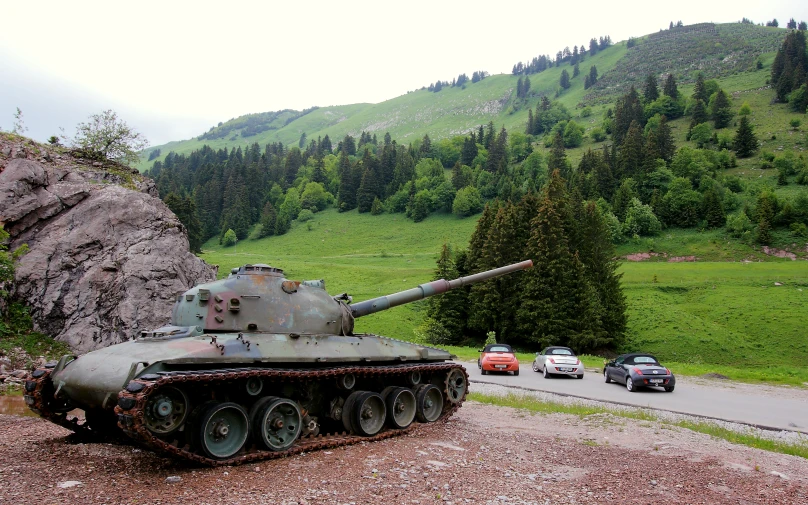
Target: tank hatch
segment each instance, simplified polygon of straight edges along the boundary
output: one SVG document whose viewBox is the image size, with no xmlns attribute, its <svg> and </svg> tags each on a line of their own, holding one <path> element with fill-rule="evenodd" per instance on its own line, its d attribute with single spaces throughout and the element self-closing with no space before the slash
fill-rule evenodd
<svg viewBox="0 0 808 505">
<path fill-rule="evenodd" d="M 279 268 L 276 268 L 266 264 L 247 264 L 240 267 L 236 267 L 231 270 L 231 275 L 268 275 L 283 276 L 283 270 Z"/>
</svg>

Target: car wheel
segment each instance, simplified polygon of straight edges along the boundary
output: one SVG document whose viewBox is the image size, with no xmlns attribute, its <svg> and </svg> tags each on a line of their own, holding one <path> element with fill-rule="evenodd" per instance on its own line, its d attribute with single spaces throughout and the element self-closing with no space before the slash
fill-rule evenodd
<svg viewBox="0 0 808 505">
<path fill-rule="evenodd" d="M 534 361 L 532 364 L 532 368 L 534 372 L 539 372 L 538 364 Z"/>
<path fill-rule="evenodd" d="M 545 365 L 543 372 L 543 376 L 545 379 L 549 379 L 551 376 L 551 375 L 548 371 L 546 366 Z"/>
<path fill-rule="evenodd" d="M 481 369 L 481 375 L 487 375 L 488 371 L 484 369 Z"/>
<path fill-rule="evenodd" d="M 667 392 L 673 392 L 675 386 L 665 386 L 664 389 Z"/>
<path fill-rule="evenodd" d="M 611 383 L 612 381 L 606 369 L 604 369 L 604 377 L 605 383 Z"/>
<path fill-rule="evenodd" d="M 513 374 L 514 376 L 518 376 L 519 375 L 519 371 L 518 369 L 514 371 Z"/>
<path fill-rule="evenodd" d="M 584 375 L 582 374 L 580 374 L 575 376 L 577 377 L 575 378 L 579 379 L 583 379 Z"/>
<path fill-rule="evenodd" d="M 478 363 L 478 368 L 482 369 L 480 368 L 482 368 L 481 365 L 481 361 L 478 359 L 477 365 Z"/>
<path fill-rule="evenodd" d="M 630 392 L 636 392 L 636 388 L 631 377 L 627 377 L 626 380 L 626 389 Z"/>
</svg>

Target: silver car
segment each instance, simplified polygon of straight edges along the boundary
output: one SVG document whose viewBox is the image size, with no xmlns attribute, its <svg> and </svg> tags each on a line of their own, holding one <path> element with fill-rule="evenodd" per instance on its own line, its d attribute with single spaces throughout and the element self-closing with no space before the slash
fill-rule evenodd
<svg viewBox="0 0 808 505">
<path fill-rule="evenodd" d="M 583 379 L 584 375 L 584 365 L 570 348 L 558 346 L 552 346 L 544 349 L 541 353 L 537 353 L 532 365 L 533 371 L 543 373 L 544 378 L 550 378 L 554 375 L 570 375 L 574 376 L 578 379 Z"/>
</svg>

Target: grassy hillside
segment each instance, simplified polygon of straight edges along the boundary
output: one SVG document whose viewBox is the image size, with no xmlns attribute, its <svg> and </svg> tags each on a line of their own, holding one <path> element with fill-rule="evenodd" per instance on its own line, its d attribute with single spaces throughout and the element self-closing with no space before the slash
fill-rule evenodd
<svg viewBox="0 0 808 505">
<path fill-rule="evenodd" d="M 531 95 L 526 101 L 515 98 L 517 77 L 510 75 L 495 75 L 473 84 L 469 82 L 463 87 L 446 87 L 436 93 L 421 89 L 377 104 L 356 104 L 317 108 L 309 112 L 284 111 L 246 115 L 226 122 L 195 138 L 152 147 L 145 152 L 137 168 L 144 170 L 154 162 L 146 162 L 150 151 L 161 149 L 160 161 L 170 152 L 187 154 L 207 144 L 215 149 L 248 145 L 256 142 L 262 146 L 273 141 L 295 146 L 305 131 L 309 140 L 328 135 L 334 144 L 348 133 L 357 137 L 364 130 L 382 137 L 387 131 L 399 142 L 410 142 L 427 134 L 434 140 L 461 134 L 490 121 L 509 130 L 522 131 L 527 121 L 527 109 L 534 106 L 541 96 L 556 97 L 561 71 L 566 68 L 572 75 L 572 67 L 565 64 L 531 76 Z M 640 38 L 636 46 L 628 50 L 626 42 L 618 43 L 580 62 L 581 74 L 571 80 L 572 86 L 557 98 L 572 111 L 588 105 L 595 114 L 587 118 L 575 118 L 590 128 L 599 123 L 601 114 L 630 85 L 639 86 L 649 72 L 657 74 L 672 72 L 688 94 L 687 85 L 693 81 L 696 71 L 704 71 L 708 78 L 719 77 L 725 90 L 744 91 L 764 86 L 770 68 L 753 72 L 758 58 L 769 65 L 785 34 L 785 30 L 738 23 L 716 25 L 705 23 L 660 32 Z M 593 64 L 601 78 L 595 87 L 584 90 L 584 78 Z"/>
<path fill-rule="evenodd" d="M 622 265 L 623 283 L 629 306 L 629 341 L 621 351 L 643 350 L 655 353 L 666 362 L 706 365 L 708 370 L 725 371 L 722 366 L 764 368 L 787 383 L 789 377 L 808 377 L 808 342 L 804 337 L 804 321 L 808 320 L 808 269 L 805 262 L 769 258 L 767 262 L 713 261 L 696 263 L 626 262 Z M 289 279 L 325 279 L 329 294 L 348 292 L 358 301 L 407 289 L 431 279 L 441 245 L 445 242 L 464 249 L 477 222 L 474 218 L 461 219 L 448 215 L 435 215 L 420 223 L 414 223 L 400 215 L 371 216 L 354 212 L 340 214 L 331 209 L 317 214 L 312 223 L 295 223 L 288 235 L 239 242 L 235 247 L 223 248 L 213 240 L 204 245 L 202 257 L 209 262 L 219 264 L 222 277 L 233 267 L 246 263 L 265 262 L 284 269 Z M 417 302 L 357 320 L 357 330 L 378 333 L 410 341 L 419 341 L 415 329 L 422 320 L 422 302 Z M 689 251 L 705 257 L 714 248 L 718 235 L 691 235 L 688 239 Z M 729 254 L 737 258 L 761 258 L 765 256 L 746 246 L 737 245 Z M 644 244 L 625 244 L 621 253 L 646 250 Z"/>
</svg>

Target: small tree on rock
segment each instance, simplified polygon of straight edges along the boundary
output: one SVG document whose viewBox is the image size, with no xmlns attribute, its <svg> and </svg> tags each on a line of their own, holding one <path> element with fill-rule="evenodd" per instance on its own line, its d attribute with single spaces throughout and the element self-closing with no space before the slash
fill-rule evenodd
<svg viewBox="0 0 808 505">
<path fill-rule="evenodd" d="M 73 147 L 82 151 L 89 156 L 114 161 L 125 164 L 136 163 L 139 157 L 139 152 L 150 145 L 143 135 L 137 132 L 118 117 L 116 113 L 110 109 L 91 116 L 86 123 L 79 123 L 76 128 L 76 136 L 73 140 Z"/>
</svg>

